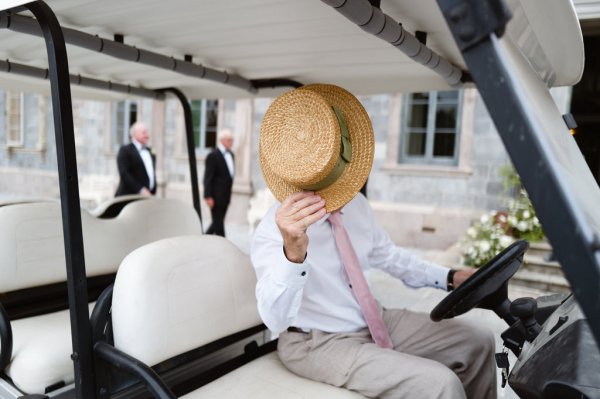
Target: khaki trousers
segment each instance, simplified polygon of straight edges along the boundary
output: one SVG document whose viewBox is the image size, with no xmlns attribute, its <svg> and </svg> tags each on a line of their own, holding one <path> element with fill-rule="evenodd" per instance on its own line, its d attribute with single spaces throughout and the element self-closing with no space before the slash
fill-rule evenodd
<svg viewBox="0 0 600 399">
<path fill-rule="evenodd" d="M 473 399 L 495 399 L 497 395 L 495 358 L 495 342 L 491 332 L 462 320 L 454 319 L 433 323 L 428 314 L 402 310 L 383 310 L 382 315 L 394 345 L 394 349 L 383 349 L 374 344 L 367 329 L 351 333 L 327 333 L 315 330 L 308 333 L 296 332 L 284 332 L 279 336 L 278 352 L 283 364 L 294 373 L 307 378 L 356 391 L 369 398 L 452 399 L 466 398 Z"/>
</svg>

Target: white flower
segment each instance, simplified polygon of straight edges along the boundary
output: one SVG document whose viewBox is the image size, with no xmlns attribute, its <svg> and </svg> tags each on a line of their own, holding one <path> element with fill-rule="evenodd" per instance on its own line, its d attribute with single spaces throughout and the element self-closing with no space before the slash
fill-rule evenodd
<svg viewBox="0 0 600 399">
<path fill-rule="evenodd" d="M 475 229 L 472 227 L 470 227 L 467 231 L 467 235 L 472 238 L 475 238 L 477 233 Z"/>
<path fill-rule="evenodd" d="M 523 217 L 523 218 L 527 219 L 530 218 L 531 215 L 529 211 L 527 210 L 525 210 L 522 215 Z"/>
<path fill-rule="evenodd" d="M 502 247 L 506 247 L 510 245 L 512 242 L 512 238 L 506 235 L 502 235 L 500 238 L 500 244 Z"/>
<path fill-rule="evenodd" d="M 490 250 L 491 247 L 489 242 L 487 241 L 481 241 L 480 240 L 479 247 L 482 252 L 486 252 Z"/>
<path fill-rule="evenodd" d="M 518 230 L 522 231 L 526 231 L 527 229 L 527 223 L 523 221 L 519 221 L 521 222 L 518 222 L 517 226 L 516 226 Z"/>
<path fill-rule="evenodd" d="M 481 216 L 480 221 L 482 224 L 486 224 L 490 219 L 488 215 L 486 214 L 485 214 Z"/>
</svg>

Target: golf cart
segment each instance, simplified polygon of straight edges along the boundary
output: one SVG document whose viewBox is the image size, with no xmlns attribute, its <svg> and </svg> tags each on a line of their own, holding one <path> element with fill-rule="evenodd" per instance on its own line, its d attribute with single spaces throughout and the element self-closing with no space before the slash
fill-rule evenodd
<svg viewBox="0 0 600 399">
<path fill-rule="evenodd" d="M 507 301 L 506 284 L 519 265 L 527 245 L 521 241 L 506 249 L 433 310 L 432 319 L 450 318 L 477 306 L 493 310 L 509 324 L 502 338 L 507 348 L 520 357 L 508 375 L 508 382 L 522 398 L 600 397 L 598 346 L 600 342 L 600 216 L 596 210 L 600 192 L 549 93 L 548 87 L 575 84 L 582 74 L 583 56 L 581 32 L 570 2 L 477 0 L 391 1 L 346 0 L 255 2 L 128 1 L 78 2 L 66 0 L 29 3 L 13 0 L 1 3 L 0 27 L 11 36 L 0 45 L 20 62 L 0 61 L 0 66 L 26 89 L 48 88 L 43 79 L 50 79 L 57 147 L 72 350 L 61 359 L 73 362 L 73 379 L 62 385 L 45 384 L 43 392 L 20 389 L 11 366 L 12 319 L 3 317 L 0 361 L 6 378 L 2 378 L 0 397 L 145 397 L 149 390 L 154 397 L 242 397 L 251 388 L 256 397 L 283 397 L 301 392 L 314 397 L 357 397 L 355 393 L 340 391 L 292 376 L 278 363 L 253 305 L 253 275 L 246 259 L 225 243 L 213 237 L 171 237 L 134 248 L 119 265 L 115 284 L 98 295 L 90 323 L 88 274 L 79 199 L 70 87 L 85 95 L 88 90 L 109 90 L 129 95 L 159 96 L 169 92 L 185 99 L 185 94 L 251 96 L 258 92 L 268 95 L 302 84 L 320 81 L 335 83 L 355 93 L 419 90 L 470 85 L 477 87 L 527 191 L 574 293 L 570 296 Z M 216 56 L 227 44 L 240 52 L 228 66 L 240 75 L 193 63 L 188 51 L 198 37 L 195 15 L 224 16 L 205 20 Z M 116 33 L 128 25 L 136 46 L 101 38 L 98 34 Z M 40 54 L 41 36 L 47 41 L 48 69 L 24 53 Z M 336 55 L 337 64 L 318 63 L 324 53 Z M 318 33 L 339 32 L 337 40 L 320 40 Z M 153 23 L 133 23 L 147 13 L 154 18 Z M 228 36 L 228 30 L 245 23 L 248 28 Z M 149 46 L 168 49 L 168 55 L 146 50 Z M 97 78 L 112 75 L 114 82 Z M 401 68 L 390 62 L 398 57 Z M 170 51 L 185 57 L 175 59 Z"/>
</svg>

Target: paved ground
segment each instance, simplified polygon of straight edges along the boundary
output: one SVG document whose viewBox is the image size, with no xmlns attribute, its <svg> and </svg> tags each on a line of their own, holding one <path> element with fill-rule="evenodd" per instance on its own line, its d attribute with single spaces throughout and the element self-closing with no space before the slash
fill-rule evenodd
<svg viewBox="0 0 600 399">
<path fill-rule="evenodd" d="M 428 312 L 447 294 L 443 291 L 429 288 L 413 289 L 407 287 L 401 282 L 380 271 L 375 270 L 370 272 L 368 278 L 373 288 L 374 294 L 383 305 L 389 307 L 406 308 L 418 311 Z M 497 350 L 501 352 L 502 346 L 499 334 L 507 328 L 506 323 L 490 311 L 475 309 L 460 317 L 488 325 L 494 332 L 497 338 Z M 229 239 L 233 241 L 243 252 L 249 252 L 251 238 L 247 226 L 231 226 L 227 225 L 226 230 Z M 442 264 L 455 266 L 458 254 L 455 248 L 447 251 L 426 251 L 414 250 L 427 259 Z M 538 291 L 509 286 L 509 297 L 513 300 L 519 297 L 528 296 L 535 297 L 541 295 Z M 499 386 L 498 391 L 498 398 L 507 399 L 513 399 L 518 398 L 514 392 L 508 386 L 504 389 Z M 510 360 L 511 364 L 515 364 L 515 357 L 511 355 Z M 501 377 L 498 373 L 498 382 Z"/>
</svg>

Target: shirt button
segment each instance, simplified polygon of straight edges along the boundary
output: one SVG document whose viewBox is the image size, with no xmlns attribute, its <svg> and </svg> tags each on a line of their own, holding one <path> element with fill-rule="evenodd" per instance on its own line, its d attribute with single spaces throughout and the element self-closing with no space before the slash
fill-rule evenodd
<svg viewBox="0 0 600 399">
<path fill-rule="evenodd" d="M 301 273 L 301 276 L 305 276 L 306 274 L 305 270 L 304 272 L 303 270 Z"/>
<path fill-rule="evenodd" d="M 439 284 L 438 281 L 435 281 L 435 285 L 438 285 Z"/>
</svg>

